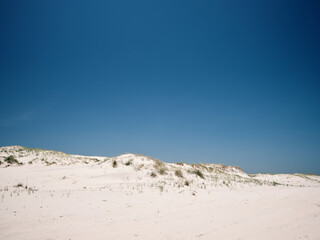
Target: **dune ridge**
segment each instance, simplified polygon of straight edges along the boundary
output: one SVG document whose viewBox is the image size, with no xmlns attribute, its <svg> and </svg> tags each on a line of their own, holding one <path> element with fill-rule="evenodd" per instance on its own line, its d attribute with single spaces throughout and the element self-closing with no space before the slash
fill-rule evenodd
<svg viewBox="0 0 320 240">
<path fill-rule="evenodd" d="M 318 228 L 320 224 L 320 177 L 312 174 L 247 174 L 238 167 L 215 164 L 205 164 L 167 163 L 142 155 L 128 153 L 113 157 L 73 155 L 50 150 L 35 149 L 19 146 L 0 147 L 0 193 L 1 197 L 0 208 L 0 239 L 320 239 L 320 232 Z"/>
</svg>

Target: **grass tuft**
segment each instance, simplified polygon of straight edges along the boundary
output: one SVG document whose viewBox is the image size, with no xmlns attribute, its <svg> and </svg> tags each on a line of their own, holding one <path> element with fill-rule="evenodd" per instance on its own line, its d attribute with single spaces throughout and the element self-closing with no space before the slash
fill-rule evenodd
<svg viewBox="0 0 320 240">
<path fill-rule="evenodd" d="M 164 168 L 160 168 L 158 171 L 159 174 L 162 175 L 166 174 L 166 169 Z"/>
<path fill-rule="evenodd" d="M 181 170 L 175 170 L 175 175 L 178 177 L 183 178 L 183 174 Z"/>
<path fill-rule="evenodd" d="M 198 176 L 203 179 L 204 179 L 204 177 L 203 173 L 199 170 L 198 169 L 193 171 L 192 172 L 192 173 Z"/>
</svg>

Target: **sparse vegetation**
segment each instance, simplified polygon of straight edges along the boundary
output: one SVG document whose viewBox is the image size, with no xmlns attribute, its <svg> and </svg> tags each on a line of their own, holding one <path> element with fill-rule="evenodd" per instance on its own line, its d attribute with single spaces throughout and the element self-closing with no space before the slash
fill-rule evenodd
<svg viewBox="0 0 320 240">
<path fill-rule="evenodd" d="M 55 162 L 50 162 L 46 160 L 45 162 L 47 166 L 53 165 L 58 163 Z"/>
<path fill-rule="evenodd" d="M 135 167 L 136 172 L 137 171 L 140 171 L 144 166 L 144 164 L 139 164 L 139 165 Z"/>
<path fill-rule="evenodd" d="M 159 174 L 162 175 L 166 174 L 166 169 L 164 168 L 160 168 L 158 171 Z"/>
<path fill-rule="evenodd" d="M 18 184 L 13 187 L 21 188 L 19 187 L 23 188 L 23 184 L 22 183 L 18 183 Z"/>
<path fill-rule="evenodd" d="M 274 181 L 273 180 L 272 185 L 275 186 L 279 185 L 281 184 L 276 182 Z"/>
<path fill-rule="evenodd" d="M 224 185 L 229 186 L 229 183 L 228 182 L 224 180 L 223 183 Z"/>
<path fill-rule="evenodd" d="M 154 163 L 154 167 L 160 175 L 162 175 L 166 174 L 166 170 L 167 170 L 164 163 L 159 160 L 153 159 Z"/>
<path fill-rule="evenodd" d="M 208 170 L 208 169 L 204 164 L 200 163 L 196 165 L 198 167 L 203 169 Z"/>
<path fill-rule="evenodd" d="M 304 175 L 316 176 L 320 176 L 320 175 L 312 173 L 307 173 Z"/>
<path fill-rule="evenodd" d="M 175 175 L 178 177 L 183 178 L 183 174 L 181 170 L 175 170 Z"/>
<path fill-rule="evenodd" d="M 28 194 L 33 193 L 36 191 L 37 191 L 37 189 L 30 187 L 26 189 L 28 190 Z"/>
<path fill-rule="evenodd" d="M 113 168 L 116 168 L 118 165 L 117 161 L 115 160 L 113 160 L 112 164 Z"/>
<path fill-rule="evenodd" d="M 228 166 L 220 164 L 190 164 L 179 162 L 174 164 L 170 163 L 168 164 L 152 158 L 132 156 L 101 158 L 97 159 L 93 157 L 67 155 L 59 152 L 53 152 L 49 151 L 43 152 L 34 149 L 30 150 L 22 148 L 23 150 L 12 148 L 0 149 L 0 151 L 4 152 L 0 159 L 1 168 L 20 165 L 20 159 L 24 159 L 25 163 L 30 164 L 42 163 L 43 166 L 55 164 L 64 165 L 71 165 L 79 163 L 83 164 L 93 164 L 93 162 L 100 162 L 96 165 L 106 163 L 103 169 L 105 173 L 112 168 L 123 167 L 127 169 L 142 170 L 136 176 L 139 183 L 146 177 L 150 180 L 149 183 L 157 189 L 161 185 L 165 186 L 167 193 L 171 188 L 169 187 L 185 188 L 180 191 L 193 190 L 198 188 L 205 189 L 210 189 L 216 187 L 221 187 L 233 189 L 243 185 L 254 186 L 296 186 L 304 187 L 301 182 L 294 184 L 286 184 L 285 180 L 270 177 L 274 174 L 268 174 L 268 178 L 260 178 L 260 174 L 248 174 L 248 178 L 245 173 L 239 172 L 241 168 Z M 319 178 L 314 174 L 294 174 L 291 176 L 301 177 L 314 182 L 320 182 Z M 23 185 L 16 182 L 10 184 L 10 190 L 21 192 L 26 186 L 27 182 L 22 181 Z M 136 177 L 127 176 L 127 181 L 130 182 Z M 70 176 L 70 183 L 75 184 Z M 38 151 L 39 153 L 38 157 L 35 156 Z M 127 168 L 123 166 L 132 166 Z M 110 169 L 105 169 L 106 166 Z M 66 177 L 61 178 L 66 180 Z M 6 191 L 1 189 L 0 191 Z"/>
<path fill-rule="evenodd" d="M 18 160 L 14 158 L 15 157 L 11 155 L 9 156 L 3 160 L 9 164 L 15 164 L 22 165 L 22 163 L 18 161 Z"/>
<path fill-rule="evenodd" d="M 192 172 L 192 173 L 198 176 L 203 179 L 204 179 L 204 177 L 203 173 L 199 170 L 198 169 L 193 171 Z"/>
<path fill-rule="evenodd" d="M 132 161 L 130 160 L 126 162 L 125 165 L 128 166 L 132 165 Z"/>
</svg>

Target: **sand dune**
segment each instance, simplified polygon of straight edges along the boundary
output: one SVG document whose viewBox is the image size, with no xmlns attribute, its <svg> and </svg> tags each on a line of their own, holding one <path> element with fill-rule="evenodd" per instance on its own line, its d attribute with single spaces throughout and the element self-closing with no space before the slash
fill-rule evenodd
<svg viewBox="0 0 320 240">
<path fill-rule="evenodd" d="M 132 154 L 126 154 L 115 157 L 94 157 L 64 154 L 60 152 L 26 148 L 18 146 L 0 147 L 0 192 L 1 196 L 0 209 L 0 239 L 320 239 L 320 177 L 315 175 L 297 174 L 281 174 L 275 175 L 265 174 L 247 175 L 240 168 L 216 164 L 202 164 L 192 165 L 181 163 L 166 163 L 144 156 Z"/>
</svg>

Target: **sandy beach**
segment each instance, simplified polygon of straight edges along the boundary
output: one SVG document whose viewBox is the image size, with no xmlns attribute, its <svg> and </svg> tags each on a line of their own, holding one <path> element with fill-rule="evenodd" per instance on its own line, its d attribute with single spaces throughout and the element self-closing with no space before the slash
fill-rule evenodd
<svg viewBox="0 0 320 240">
<path fill-rule="evenodd" d="M 153 169 L 155 162 L 146 157 L 129 154 L 107 159 L 100 157 L 83 157 L 68 155 L 61 157 L 61 162 L 67 162 L 67 158 L 78 159 L 74 164 L 50 164 L 55 153 L 43 152 L 36 158 L 36 152 L 20 152 L 22 165 L 13 165 L 0 168 L 0 192 L 1 196 L 0 209 L 0 239 L 7 239 L 206 239 L 320 239 L 320 180 L 318 176 L 282 174 L 276 175 L 261 174 L 255 175 L 244 174 L 234 179 L 234 173 L 210 173 L 203 170 L 204 178 L 187 172 L 188 167 L 192 166 L 163 163 L 167 173 L 162 175 Z M 179 167 L 184 176 L 178 177 L 170 169 Z M 80 163 L 89 159 L 99 159 L 87 164 Z M 14 154 L 15 149 L 1 155 Z M 48 156 L 46 164 L 42 164 L 44 156 Z M 34 164 L 27 164 L 31 159 L 36 159 Z M 154 178 L 149 173 L 153 171 L 157 172 Z M 142 161 L 145 165 L 138 170 L 136 166 L 141 166 Z M 132 163 L 126 166 L 129 158 Z M 117 166 L 113 166 L 116 158 Z M 209 174 L 215 176 L 214 181 Z"/>
</svg>

